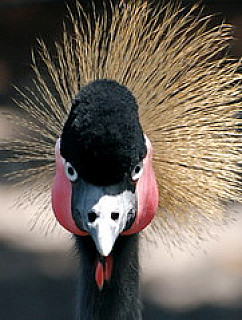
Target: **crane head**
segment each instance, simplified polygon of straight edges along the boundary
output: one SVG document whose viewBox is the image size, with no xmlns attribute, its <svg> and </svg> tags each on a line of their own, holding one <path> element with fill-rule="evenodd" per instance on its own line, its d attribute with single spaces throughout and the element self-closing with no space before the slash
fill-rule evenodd
<svg viewBox="0 0 242 320">
<path fill-rule="evenodd" d="M 144 135 L 139 121 L 137 104 L 131 92 L 125 87 L 112 80 L 98 80 L 84 87 L 74 101 L 70 114 L 64 126 L 62 134 L 56 145 L 56 174 L 52 192 L 52 206 L 57 219 L 61 225 L 74 234 L 83 236 L 90 235 L 100 256 L 105 257 L 109 256 L 116 240 L 119 235 L 127 235 L 139 232 L 149 224 L 153 217 L 158 204 L 158 190 L 152 164 L 152 148 L 149 139 Z"/>
</svg>

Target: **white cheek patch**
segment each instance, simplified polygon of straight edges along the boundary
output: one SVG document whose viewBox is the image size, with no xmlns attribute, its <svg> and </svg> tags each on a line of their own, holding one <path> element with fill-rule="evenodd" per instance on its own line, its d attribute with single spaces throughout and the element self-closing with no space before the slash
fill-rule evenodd
<svg viewBox="0 0 242 320">
<path fill-rule="evenodd" d="M 98 216 L 97 220 L 102 219 L 112 224 L 114 228 L 118 229 L 119 232 L 122 232 L 126 225 L 127 220 L 127 216 L 129 212 L 135 209 L 135 194 L 130 191 L 126 190 L 120 194 L 114 195 L 105 195 L 101 197 L 97 203 L 93 206 L 93 210 Z M 118 218 L 114 219 L 112 216 L 113 213 L 114 217 L 116 212 L 118 214 Z"/>
</svg>

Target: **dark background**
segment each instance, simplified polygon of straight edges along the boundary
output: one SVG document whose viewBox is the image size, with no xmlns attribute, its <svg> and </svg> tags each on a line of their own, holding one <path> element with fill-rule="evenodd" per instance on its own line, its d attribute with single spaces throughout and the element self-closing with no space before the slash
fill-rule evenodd
<svg viewBox="0 0 242 320">
<path fill-rule="evenodd" d="M 66 4 L 71 7 L 75 5 L 75 1 L 71 0 L 64 1 L 60 0 L 1 0 L 0 3 L 0 103 L 8 103 L 10 96 L 14 95 L 11 89 L 11 84 L 24 85 L 29 82 L 31 76 L 29 66 L 31 49 L 37 47 L 36 38 L 43 38 L 50 48 L 54 41 L 59 39 L 62 28 L 62 21 L 67 17 Z M 221 20 L 226 16 L 226 21 L 232 23 L 235 27 L 235 36 L 236 40 L 233 46 L 232 55 L 240 56 L 242 51 L 242 0 L 208 0 L 206 1 L 199 1 L 204 4 L 206 13 L 211 14 L 216 14 L 215 20 Z M 90 7 L 90 0 L 83 0 L 84 7 Z M 183 0 L 184 5 L 195 3 L 196 1 Z M 94 3 L 98 4 L 102 1 L 96 1 Z M 152 1 L 155 3 L 162 1 Z M 167 0 L 161 2 L 167 2 Z"/>
<path fill-rule="evenodd" d="M 5 237 L 0 237 L 0 320 L 64 320 L 73 319 L 73 300 L 75 284 L 75 259 L 66 252 L 56 250 L 42 251 L 26 250 L 20 246 L 12 246 Z M 49 0 L 0 0 L 0 111 L 6 108 L 14 108 L 11 98 L 15 96 L 11 85 L 24 86 L 29 84 L 31 79 L 31 72 L 29 67 L 31 58 L 31 49 L 37 47 L 36 38 L 43 38 L 50 47 L 60 36 L 62 28 L 62 22 L 67 15 L 66 2 L 72 7 L 75 1 Z M 144 320 L 151 320 L 216 320 L 242 320 L 242 303 L 235 306 L 224 306 L 202 305 L 189 311 L 179 310 L 177 311 L 156 305 L 147 299 L 144 303 Z M 206 6 L 205 12 L 209 14 L 219 13 L 216 19 L 221 20 L 225 16 L 227 21 L 235 26 L 235 36 L 236 40 L 230 54 L 237 57 L 242 56 L 242 0 L 210 0 L 201 2 Z M 49 272 L 43 272 L 43 264 L 47 266 Z M 184 4 L 191 4 L 195 1 L 184 1 Z M 91 1 L 84 1 L 84 5 L 88 5 Z"/>
</svg>

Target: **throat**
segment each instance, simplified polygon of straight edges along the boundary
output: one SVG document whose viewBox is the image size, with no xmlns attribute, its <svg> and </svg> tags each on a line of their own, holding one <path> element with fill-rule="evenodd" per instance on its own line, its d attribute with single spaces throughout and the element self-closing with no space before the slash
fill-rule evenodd
<svg viewBox="0 0 242 320">
<path fill-rule="evenodd" d="M 90 236 L 82 237 L 76 236 L 76 245 L 79 255 L 80 262 L 79 273 L 79 283 L 77 291 L 77 313 L 76 320 L 136 320 L 141 319 L 140 314 L 139 283 L 138 236 L 137 234 L 129 236 L 121 236 L 117 239 L 108 262 L 106 261 L 104 266 L 102 261 L 97 260 L 97 252 L 94 244 Z M 98 262 L 102 265 L 104 274 L 107 278 L 103 283 L 102 289 L 99 288 L 96 281 Z M 111 267 L 111 270 L 107 270 Z"/>
</svg>

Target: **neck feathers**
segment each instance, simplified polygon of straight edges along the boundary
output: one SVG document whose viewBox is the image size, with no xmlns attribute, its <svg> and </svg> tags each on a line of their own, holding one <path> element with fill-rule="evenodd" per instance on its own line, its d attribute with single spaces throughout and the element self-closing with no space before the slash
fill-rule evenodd
<svg viewBox="0 0 242 320">
<path fill-rule="evenodd" d="M 136 320 L 141 319 L 140 312 L 139 287 L 139 272 L 138 249 L 138 234 L 130 236 L 123 236 L 118 238 L 115 244 L 112 254 L 114 263 L 112 277 L 110 281 L 104 284 L 103 290 L 99 291 L 95 282 L 95 275 L 96 251 L 95 247 L 90 237 L 76 237 L 76 246 L 79 254 L 80 260 L 79 282 L 77 308 L 77 315 L 76 320 L 128 320 Z"/>
</svg>

